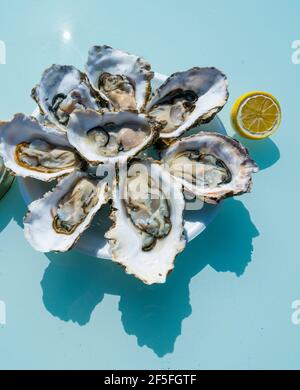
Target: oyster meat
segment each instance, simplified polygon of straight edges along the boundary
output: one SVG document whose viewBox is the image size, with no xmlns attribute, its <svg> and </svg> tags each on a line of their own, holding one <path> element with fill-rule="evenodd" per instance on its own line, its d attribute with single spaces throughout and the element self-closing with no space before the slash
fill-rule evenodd
<svg viewBox="0 0 300 390">
<path fill-rule="evenodd" d="M 22 114 L 16 114 L 12 121 L 6 123 L 1 127 L 0 138 L 0 153 L 7 167 L 15 174 L 19 176 L 35 178 L 44 181 L 50 181 L 72 172 L 81 167 L 81 160 L 70 145 L 65 135 L 54 127 L 42 125 L 33 118 L 28 117 Z"/>
<path fill-rule="evenodd" d="M 25 236 L 31 245 L 38 251 L 44 252 L 55 251 L 63 252 L 71 249 L 80 237 L 83 232 L 90 226 L 92 219 L 96 213 L 108 200 L 108 190 L 106 182 L 93 179 L 87 174 L 82 172 L 75 172 L 60 181 L 56 187 L 43 198 L 33 202 L 29 207 L 29 212 L 24 220 L 24 230 Z"/>
<path fill-rule="evenodd" d="M 95 165 L 101 163 L 113 163 L 126 161 L 136 155 L 153 142 L 158 133 L 159 125 L 153 121 L 147 120 L 144 116 L 129 112 L 111 113 L 100 114 L 92 110 L 75 111 L 71 116 L 67 134 L 69 141 L 79 152 L 86 160 Z"/>
<path fill-rule="evenodd" d="M 129 168 L 127 174 L 124 166 L 120 168 L 119 180 L 115 182 L 112 195 L 113 203 L 113 210 L 111 216 L 113 227 L 104 236 L 109 240 L 113 260 L 124 266 L 128 274 L 133 274 L 147 284 L 164 283 L 167 275 L 173 268 L 176 255 L 184 249 L 185 245 L 183 222 L 183 212 L 185 204 L 181 189 L 175 185 L 170 175 L 157 163 L 150 160 L 136 160 Z"/>
<path fill-rule="evenodd" d="M 42 114 L 44 114 L 49 121 L 55 123 L 64 131 L 68 123 L 70 115 L 75 109 L 84 109 L 89 108 L 97 110 L 105 109 L 109 104 L 104 97 L 95 93 L 92 89 L 86 76 L 74 67 L 70 66 L 54 65 L 46 70 L 43 74 L 40 84 L 35 87 L 32 92 L 32 96 L 40 108 Z"/>
<path fill-rule="evenodd" d="M 165 166 L 178 183 L 184 186 L 185 190 L 190 192 L 204 201 L 210 203 L 215 203 L 229 196 L 239 195 L 250 191 L 252 182 L 252 174 L 258 171 L 257 165 L 250 157 L 247 150 L 237 141 L 229 137 L 217 133 L 207 132 L 200 132 L 199 134 L 181 139 L 181 140 L 174 142 L 164 151 L 162 155 Z"/>
<path fill-rule="evenodd" d="M 142 111 L 149 97 L 151 89 L 150 82 L 154 75 L 151 69 L 150 64 L 143 59 L 134 55 L 106 46 L 95 46 L 90 49 L 86 70 L 88 76 L 94 89 L 106 96 L 112 104 L 116 111 Z"/>
<path fill-rule="evenodd" d="M 181 135 L 189 129 L 201 123 L 204 123 L 212 119 L 214 115 L 222 109 L 228 98 L 227 80 L 224 74 L 215 68 L 200 68 L 196 67 L 187 71 L 175 73 L 171 76 L 154 92 L 152 97 L 146 108 L 146 112 L 151 116 L 162 123 L 163 127 L 160 133 L 160 138 L 175 138 Z"/>
</svg>

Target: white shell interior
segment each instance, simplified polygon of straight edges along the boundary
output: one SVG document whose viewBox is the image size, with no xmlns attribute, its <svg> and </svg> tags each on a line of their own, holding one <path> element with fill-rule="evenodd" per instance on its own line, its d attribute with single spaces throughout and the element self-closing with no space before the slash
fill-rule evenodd
<svg viewBox="0 0 300 390">
<path fill-rule="evenodd" d="M 82 111 L 78 110 L 73 112 L 70 117 L 70 121 L 68 125 L 68 138 L 71 145 L 73 145 L 84 158 L 93 164 L 105 163 L 106 164 L 113 164 L 126 161 L 129 157 L 134 156 L 142 150 L 144 146 L 149 144 L 152 140 L 154 135 L 149 126 L 147 121 L 143 116 L 128 112 L 108 113 L 101 114 L 93 110 Z M 116 124 L 121 124 L 126 123 L 126 121 L 134 123 L 140 126 L 148 126 L 149 132 L 142 143 L 126 152 L 119 152 L 115 157 L 108 157 L 99 153 L 95 145 L 91 144 L 87 136 L 89 130 L 97 126 L 103 126 L 105 123 L 112 122 Z"/>
<path fill-rule="evenodd" d="M 99 90 L 97 86 L 99 75 L 104 72 L 108 72 L 114 75 L 118 74 L 127 76 L 128 77 L 135 81 L 136 89 L 136 97 L 137 107 L 139 111 L 144 105 L 148 82 L 147 78 L 150 77 L 151 72 L 144 69 L 145 61 L 135 55 L 124 52 L 123 51 L 106 46 L 101 46 L 101 52 L 98 51 L 98 47 L 92 47 L 89 52 L 89 57 L 86 66 L 86 72 L 95 90 Z"/>
<path fill-rule="evenodd" d="M 52 191 L 45 194 L 43 198 L 37 200 L 30 204 L 29 211 L 24 220 L 24 234 L 33 247 L 38 251 L 45 252 L 53 251 L 53 250 L 63 252 L 71 248 L 82 233 L 90 224 L 95 213 L 107 202 L 106 182 L 102 182 L 98 184 L 98 199 L 97 203 L 90 211 L 83 222 L 79 225 L 73 233 L 69 235 L 61 234 L 56 233 L 52 226 L 53 221 L 52 208 L 56 206 L 61 199 L 68 193 L 76 181 L 87 176 L 85 173 L 77 171 L 61 180 L 58 184 Z"/>
<path fill-rule="evenodd" d="M 113 193 L 113 206 L 115 209 L 115 223 L 113 228 L 107 232 L 106 237 L 112 240 L 114 260 L 124 266 L 128 274 L 134 275 L 148 284 L 159 283 L 164 283 L 168 274 L 174 267 L 175 256 L 184 249 L 186 241 L 183 232 L 182 217 L 185 204 L 181 189 L 175 184 L 168 172 L 163 169 L 159 164 L 152 164 L 148 174 L 151 173 L 151 179 L 156 183 L 160 183 L 162 193 L 168 194 L 172 188 L 171 196 L 167 198 L 169 206 L 171 210 L 170 219 L 172 227 L 168 235 L 161 239 L 158 239 L 153 249 L 146 251 L 142 251 L 142 241 L 140 232 L 129 219 L 122 196 L 126 184 L 125 173 L 122 177 L 118 187 L 114 186 Z M 144 167 L 150 166 L 145 163 Z M 141 263 L 141 255 L 143 260 Z"/>
<path fill-rule="evenodd" d="M 167 133 L 161 133 L 160 138 L 175 138 L 181 135 L 195 123 L 201 117 L 211 111 L 215 113 L 219 111 L 218 107 L 223 107 L 226 102 L 228 97 L 227 82 L 224 75 L 220 71 L 215 68 L 199 68 L 201 71 L 201 78 L 199 84 L 198 74 L 194 75 L 193 74 L 187 79 L 182 81 L 182 87 L 196 91 L 200 94 L 193 112 L 188 116 L 187 120 L 174 131 Z M 156 88 L 152 88 L 154 95 L 146 107 L 146 111 L 150 110 L 161 98 L 171 92 L 174 87 L 178 85 L 178 79 L 180 79 L 182 74 L 192 73 L 194 71 L 192 70 L 185 72 L 179 72 L 176 77 L 170 77 L 170 81 L 164 86 L 163 90 L 157 93 Z M 208 78 L 214 81 L 212 82 L 207 82 Z"/>
<path fill-rule="evenodd" d="M 0 143 L 1 153 L 6 166 L 8 168 L 19 176 L 25 177 L 27 176 L 44 181 L 50 181 L 63 175 L 68 174 L 74 171 L 74 167 L 64 169 L 58 172 L 48 173 L 36 171 L 32 169 L 29 169 L 20 165 L 11 157 L 15 155 L 15 150 L 18 144 L 25 142 L 30 142 L 36 139 L 43 139 L 51 144 L 63 147 L 71 148 L 71 147 L 64 133 L 60 132 L 53 127 L 45 127 L 38 122 L 29 118 L 22 114 L 17 114 L 10 123 L 9 122 L 3 126 L 0 138 Z M 1 142 L 2 138 L 5 142 Z M 27 130 L 25 132 L 21 130 Z"/>
<path fill-rule="evenodd" d="M 66 128 L 58 122 L 53 113 L 49 111 L 49 103 L 51 103 L 54 96 L 60 93 L 67 95 L 73 90 L 80 91 L 81 96 L 84 97 L 85 103 L 87 104 L 87 108 L 97 109 L 98 107 L 95 100 L 92 96 L 86 82 L 81 79 L 82 75 L 79 70 L 72 66 L 53 65 L 45 71 L 39 84 L 36 88 L 36 94 L 40 105 L 46 116 L 49 116 L 50 121 L 56 124 L 64 130 Z"/>
</svg>

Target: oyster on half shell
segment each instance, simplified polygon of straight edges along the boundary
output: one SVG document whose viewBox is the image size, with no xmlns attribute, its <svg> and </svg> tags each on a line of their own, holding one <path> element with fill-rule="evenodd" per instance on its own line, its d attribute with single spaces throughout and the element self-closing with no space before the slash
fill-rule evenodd
<svg viewBox="0 0 300 390">
<path fill-rule="evenodd" d="M 67 137 L 53 126 L 45 126 L 41 124 L 33 118 L 18 113 L 10 122 L 7 122 L 1 126 L 0 137 L 0 154 L 3 158 L 5 165 L 9 169 L 16 175 L 24 177 L 30 177 L 45 181 L 50 181 L 72 172 L 80 167 L 82 163 L 79 157 L 68 142 Z"/>
<path fill-rule="evenodd" d="M 146 113 L 162 123 L 163 127 L 160 133 L 160 137 L 164 139 L 175 138 L 182 135 L 187 130 L 201 123 L 209 122 L 215 114 L 221 110 L 227 101 L 228 97 L 227 81 L 226 77 L 222 72 L 215 68 L 202 68 L 196 67 L 186 71 L 175 73 L 166 80 L 153 94 L 151 99 L 146 107 Z"/>
<path fill-rule="evenodd" d="M 87 76 L 72 66 L 62 65 L 53 65 L 44 72 L 41 79 L 40 84 L 35 87 L 32 91 L 32 97 L 37 103 L 41 111 L 49 121 L 55 123 L 65 132 L 69 120 L 70 114 L 76 109 L 83 109 L 90 108 L 96 110 L 106 109 L 108 105 L 107 101 L 101 94 L 97 94 L 92 90 Z"/>
<path fill-rule="evenodd" d="M 108 200 L 108 190 L 106 181 L 99 181 L 92 178 L 87 174 L 82 172 L 75 172 L 60 181 L 56 187 L 45 195 L 42 199 L 37 200 L 30 204 L 29 211 L 24 220 L 24 230 L 25 236 L 31 245 L 38 251 L 45 252 L 56 251 L 63 252 L 71 249 L 86 229 L 90 226 L 92 219 L 96 213 Z"/>
<path fill-rule="evenodd" d="M 129 168 L 127 174 L 125 166 L 120 167 L 119 180 L 115 182 L 112 193 L 113 209 L 111 216 L 114 225 L 104 236 L 109 240 L 113 260 L 124 266 L 127 273 L 134 275 L 147 284 L 164 283 L 168 274 L 173 268 L 176 255 L 184 249 L 186 242 L 184 237 L 183 214 L 185 203 L 181 189 L 175 185 L 169 173 L 162 168 L 159 163 L 148 160 L 137 160 Z"/>
<path fill-rule="evenodd" d="M 186 190 L 208 203 L 215 203 L 229 196 L 239 195 L 250 191 L 252 182 L 252 173 L 258 172 L 258 167 L 250 157 L 247 150 L 237 141 L 230 137 L 216 133 L 208 132 L 200 132 L 199 134 L 181 139 L 181 140 L 174 142 L 163 152 L 162 156 L 165 166 L 178 183 L 183 186 Z"/>
<path fill-rule="evenodd" d="M 158 134 L 159 124 L 146 118 L 145 116 L 129 112 L 109 113 L 100 114 L 92 110 L 86 110 L 84 111 L 76 111 L 71 115 L 67 134 L 69 141 L 88 162 L 94 165 L 102 163 L 109 163 L 114 164 L 118 162 L 124 162 L 138 154 L 149 145 L 153 143 Z"/>
<path fill-rule="evenodd" d="M 151 89 L 150 82 L 154 75 L 152 71 L 149 63 L 142 58 L 104 45 L 105 46 L 95 46 L 90 49 L 88 59 L 86 66 L 86 71 L 89 78 L 94 89 L 106 96 L 113 106 L 116 111 L 142 111 L 148 99 Z"/>
</svg>

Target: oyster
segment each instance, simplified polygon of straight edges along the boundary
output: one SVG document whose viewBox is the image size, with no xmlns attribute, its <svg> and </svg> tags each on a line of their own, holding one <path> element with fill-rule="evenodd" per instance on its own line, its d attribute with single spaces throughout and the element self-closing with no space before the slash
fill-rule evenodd
<svg viewBox="0 0 300 390">
<path fill-rule="evenodd" d="M 113 260 L 124 266 L 128 274 L 133 274 L 147 284 L 164 283 L 167 275 L 173 268 L 176 255 L 184 249 L 186 243 L 183 233 L 183 212 L 185 204 L 181 189 L 175 185 L 170 175 L 157 163 L 150 160 L 136 161 L 130 166 L 127 175 L 124 166 L 120 167 L 119 181 L 115 183 L 112 196 L 113 202 L 113 209 L 111 217 L 114 223 L 113 227 L 104 236 L 109 240 Z"/>
<path fill-rule="evenodd" d="M 65 135 L 54 127 L 49 126 L 44 126 L 34 119 L 21 114 L 16 114 L 12 121 L 6 123 L 1 127 L 0 136 L 0 154 L 3 158 L 6 167 L 18 176 L 35 178 L 44 181 L 50 181 L 72 172 L 81 167 L 81 160 L 71 147 Z"/>
<path fill-rule="evenodd" d="M 199 124 L 210 121 L 216 113 L 222 109 L 228 99 L 227 80 L 225 75 L 215 68 L 202 68 L 196 67 L 186 71 L 176 73 L 171 76 L 154 92 L 152 97 L 146 108 L 146 112 L 151 116 L 162 123 L 163 127 L 160 133 L 160 138 L 174 138 L 179 136 L 189 129 Z"/>
<path fill-rule="evenodd" d="M 105 46 L 95 46 L 90 49 L 86 70 L 88 76 L 94 89 L 105 95 L 112 104 L 116 111 L 142 111 L 150 94 L 151 89 L 150 82 L 154 75 L 148 62 L 141 58 L 136 56 L 104 45 Z"/>
<path fill-rule="evenodd" d="M 239 195 L 250 191 L 252 182 L 252 173 L 258 172 L 258 167 L 250 157 L 247 150 L 237 141 L 229 137 L 217 133 L 205 132 L 201 132 L 193 136 L 187 137 L 173 143 L 164 151 L 162 155 L 165 166 L 178 183 L 184 186 L 184 188 L 204 201 L 210 203 L 215 203 L 229 196 Z"/>
<path fill-rule="evenodd" d="M 42 198 L 30 204 L 28 213 L 24 220 L 24 230 L 25 236 L 34 249 L 41 252 L 58 251 L 63 252 L 69 250 L 77 241 L 85 230 L 90 226 L 92 219 L 96 213 L 108 200 L 108 193 L 107 184 L 103 181 L 100 182 L 89 177 L 86 173 L 80 172 L 75 172 L 60 181 L 56 187 Z"/>
<path fill-rule="evenodd" d="M 121 162 L 133 157 L 154 141 L 158 131 L 155 123 L 148 120 L 142 115 L 138 115 L 130 112 L 110 113 L 105 113 L 102 115 L 95 111 L 90 110 L 84 111 L 75 111 L 71 116 L 67 134 L 69 141 L 79 152 L 84 158 L 92 164 Z"/>
<path fill-rule="evenodd" d="M 35 87 L 32 92 L 32 96 L 37 103 L 42 113 L 46 116 L 49 121 L 54 123 L 64 130 L 68 123 L 70 115 L 75 109 L 80 109 L 91 108 L 95 110 L 105 108 L 108 104 L 104 97 L 97 96 L 92 89 L 86 76 L 74 67 L 70 66 L 53 65 L 43 73 L 40 84 Z"/>
</svg>

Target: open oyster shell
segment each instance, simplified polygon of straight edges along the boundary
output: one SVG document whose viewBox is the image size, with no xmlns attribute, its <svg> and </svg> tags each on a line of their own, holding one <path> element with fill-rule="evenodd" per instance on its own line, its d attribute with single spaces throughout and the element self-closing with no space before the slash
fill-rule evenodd
<svg viewBox="0 0 300 390">
<path fill-rule="evenodd" d="M 44 181 L 50 181 L 72 172 L 80 167 L 82 163 L 79 157 L 74 151 L 68 141 L 66 136 L 54 127 L 41 125 L 38 121 L 31 117 L 28 117 L 22 114 L 16 114 L 12 120 L 3 124 L 0 131 L 0 153 L 7 168 L 17 175 L 23 177 L 30 177 Z"/>
<path fill-rule="evenodd" d="M 147 160 L 137 161 L 130 166 L 127 176 L 126 168 L 120 167 L 119 181 L 115 182 L 112 195 L 113 203 L 113 210 L 111 215 L 114 225 L 104 236 L 109 240 L 113 260 L 124 266 L 127 273 L 132 274 L 147 284 L 164 283 L 168 274 L 173 268 L 176 255 L 184 249 L 186 243 L 183 232 L 183 212 L 185 204 L 181 189 L 175 185 L 170 175 L 157 163 Z"/>
<path fill-rule="evenodd" d="M 168 78 L 154 93 L 146 108 L 146 113 L 164 124 L 159 136 L 164 139 L 175 138 L 180 136 L 189 129 L 199 124 L 207 122 L 211 120 L 215 114 L 221 110 L 227 101 L 228 97 L 227 81 L 226 77 L 222 72 L 215 68 L 202 68 L 196 67 L 186 71 L 175 73 Z"/>
<path fill-rule="evenodd" d="M 28 213 L 24 220 L 24 232 L 25 236 L 34 249 L 38 251 L 45 252 L 56 251 L 63 252 L 71 249 L 80 237 L 83 232 L 90 226 L 92 219 L 96 213 L 108 200 L 108 191 L 107 184 L 93 179 L 83 172 L 75 172 L 60 181 L 56 187 L 42 198 L 30 204 Z"/>
<path fill-rule="evenodd" d="M 86 72 L 94 89 L 105 95 L 112 104 L 116 111 L 142 111 L 148 99 L 151 90 L 150 81 L 154 77 L 150 64 L 143 59 L 134 55 L 103 45 L 105 46 L 95 46 L 90 49 L 89 54 L 88 61 L 86 65 Z"/>
<path fill-rule="evenodd" d="M 32 91 L 32 97 L 37 103 L 41 111 L 49 121 L 54 123 L 60 127 L 64 132 L 68 123 L 70 114 L 76 109 L 83 109 L 90 108 L 96 110 L 107 107 L 108 103 L 103 96 L 97 95 L 92 89 L 86 76 L 74 67 L 65 65 L 53 65 L 43 73 L 40 83 Z"/>
<path fill-rule="evenodd" d="M 101 163 L 121 163 L 126 161 L 136 155 L 148 146 L 153 143 L 158 134 L 159 124 L 150 121 L 144 116 L 129 112 L 109 113 L 100 114 L 92 110 L 76 111 L 71 115 L 67 134 L 69 141 L 88 162 L 94 165 Z"/>
<path fill-rule="evenodd" d="M 247 150 L 237 141 L 230 137 L 216 133 L 208 132 L 200 132 L 199 134 L 184 138 L 171 144 L 162 154 L 163 161 L 165 166 L 178 183 L 184 186 L 184 188 L 204 201 L 210 203 L 215 203 L 226 197 L 242 194 L 251 190 L 252 178 L 252 174 L 258 171 L 258 167 L 250 157 Z"/>
</svg>

